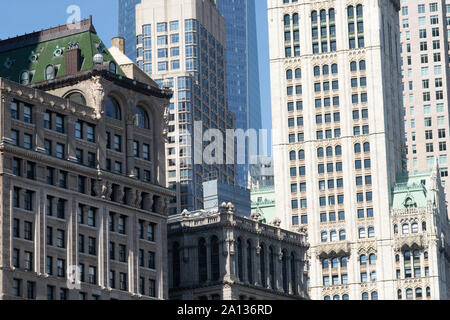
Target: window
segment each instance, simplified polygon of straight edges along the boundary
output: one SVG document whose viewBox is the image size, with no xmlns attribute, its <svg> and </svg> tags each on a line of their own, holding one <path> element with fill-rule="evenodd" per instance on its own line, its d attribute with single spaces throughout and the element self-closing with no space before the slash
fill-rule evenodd
<svg viewBox="0 0 450 320">
<path fill-rule="evenodd" d="M 107 97 L 106 100 L 106 115 L 110 118 L 118 120 L 121 120 L 121 112 L 119 104 L 116 99 L 115 99 L 111 97 Z"/>
</svg>

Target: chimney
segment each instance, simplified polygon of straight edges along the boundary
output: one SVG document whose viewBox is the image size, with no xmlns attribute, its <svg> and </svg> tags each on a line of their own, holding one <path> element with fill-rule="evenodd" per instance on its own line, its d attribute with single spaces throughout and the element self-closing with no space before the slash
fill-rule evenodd
<svg viewBox="0 0 450 320">
<path fill-rule="evenodd" d="M 66 73 L 67 75 L 71 75 L 75 74 L 79 72 L 81 68 L 81 50 L 77 47 L 79 46 L 75 46 L 67 51 L 66 52 Z"/>
<path fill-rule="evenodd" d="M 118 49 L 124 54 L 125 54 L 125 39 L 122 37 L 116 37 L 112 39 L 112 46 Z"/>
</svg>

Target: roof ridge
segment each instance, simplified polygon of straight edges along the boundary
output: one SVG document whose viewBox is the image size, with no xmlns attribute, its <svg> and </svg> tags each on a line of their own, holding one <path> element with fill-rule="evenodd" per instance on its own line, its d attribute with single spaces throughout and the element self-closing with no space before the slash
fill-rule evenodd
<svg viewBox="0 0 450 320">
<path fill-rule="evenodd" d="M 79 21 L 79 28 L 72 28 L 73 23 L 50 28 L 16 37 L 10 38 L 0 41 L 0 52 L 8 51 L 36 44 L 70 36 L 82 33 L 87 32 L 97 33 L 93 25 L 92 20 L 92 16 L 88 17 L 90 18 Z"/>
</svg>

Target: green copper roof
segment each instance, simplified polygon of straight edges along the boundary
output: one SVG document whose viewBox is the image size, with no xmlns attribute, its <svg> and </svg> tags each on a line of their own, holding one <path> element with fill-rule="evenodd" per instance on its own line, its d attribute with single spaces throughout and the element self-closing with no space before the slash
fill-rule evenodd
<svg viewBox="0 0 450 320">
<path fill-rule="evenodd" d="M 434 201 L 434 194 L 430 191 L 433 189 L 432 172 L 431 170 L 429 171 L 417 171 L 402 175 L 397 178 L 397 183 L 392 191 L 393 195 L 393 209 L 403 209 L 406 207 L 426 207 L 428 200 Z"/>
<path fill-rule="evenodd" d="M 89 28 L 83 28 L 79 33 L 73 32 L 59 32 L 58 28 L 50 29 L 46 31 L 51 35 L 46 37 L 45 31 L 38 33 L 10 39 L 0 42 L 0 76 L 9 79 L 13 81 L 20 82 L 21 75 L 25 70 L 33 74 L 31 81 L 32 84 L 45 81 L 45 70 L 48 65 L 53 65 L 57 67 L 57 73 L 55 78 L 66 76 L 66 53 L 70 45 L 77 45 L 81 52 L 82 63 L 80 72 L 86 71 L 92 69 L 94 65 L 93 59 L 94 55 L 98 53 L 102 54 L 105 62 L 115 61 L 102 41 L 96 33 L 94 27 L 88 24 Z M 117 74 L 124 76 L 125 75 L 116 62 L 117 68 Z M 49 39 L 42 41 L 42 39 Z"/>
</svg>

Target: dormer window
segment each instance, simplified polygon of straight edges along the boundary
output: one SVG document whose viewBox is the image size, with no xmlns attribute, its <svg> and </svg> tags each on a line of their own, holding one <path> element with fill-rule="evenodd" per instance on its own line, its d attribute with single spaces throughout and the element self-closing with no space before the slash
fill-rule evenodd
<svg viewBox="0 0 450 320">
<path fill-rule="evenodd" d="M 117 66 L 115 62 L 110 62 L 109 65 L 109 72 L 113 73 L 114 74 L 118 73 L 117 72 Z"/>
<path fill-rule="evenodd" d="M 26 71 L 25 71 L 21 73 L 20 78 L 20 84 L 24 85 L 28 85 L 30 82 L 30 74 Z"/>
<path fill-rule="evenodd" d="M 417 207 L 416 203 L 409 197 L 405 200 L 405 208 L 413 208 Z"/>
<path fill-rule="evenodd" d="M 52 65 L 48 65 L 45 70 L 45 79 L 47 80 L 51 80 L 55 78 L 55 67 Z"/>
</svg>

